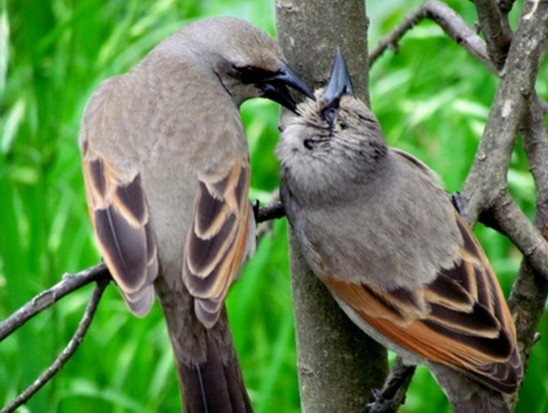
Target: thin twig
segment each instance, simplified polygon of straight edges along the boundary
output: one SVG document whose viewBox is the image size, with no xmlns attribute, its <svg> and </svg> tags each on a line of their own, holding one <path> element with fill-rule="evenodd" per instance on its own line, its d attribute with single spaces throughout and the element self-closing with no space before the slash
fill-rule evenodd
<svg viewBox="0 0 548 413">
<path fill-rule="evenodd" d="M 285 217 L 285 211 L 281 201 L 275 201 L 260 208 L 257 218 L 257 223 L 261 223 L 267 221 L 278 219 Z"/>
<path fill-rule="evenodd" d="M 262 207 L 255 209 L 255 214 L 256 222 L 258 223 L 256 235 L 258 241 L 272 232 L 274 220 L 285 217 L 285 211 L 282 203 L 280 202 L 279 189 L 275 189 L 270 195 L 268 204 Z"/>
<path fill-rule="evenodd" d="M 24 324 L 30 319 L 37 314 L 48 308 L 62 298 L 76 290 L 86 285 L 99 280 L 111 280 L 110 274 L 104 263 L 102 263 L 81 271 L 75 274 L 65 274 L 60 282 L 49 289 L 42 292 L 20 308 L 4 321 L 0 323 L 0 342 Z M 278 201 L 267 205 L 258 209 L 257 218 L 258 223 L 283 217 L 285 215 L 282 204 Z"/>
<path fill-rule="evenodd" d="M 76 350 L 88 330 L 100 299 L 111 278 L 110 274 L 105 264 L 102 263 L 74 274 L 65 274 L 62 280 L 51 288 L 40 293 L 0 324 L 0 342 L 36 315 L 50 307 L 62 298 L 84 286 L 93 282 L 97 283 L 79 326 L 72 338 L 51 366 L 46 369 L 30 386 L 7 405 L 0 413 L 6 413 L 11 412 L 24 403 L 45 385 L 64 365 Z M 277 201 L 257 209 L 257 222 L 263 222 L 285 216 L 281 202 Z"/>
<path fill-rule="evenodd" d="M 544 103 L 534 94 L 529 100 L 528 108 L 525 119 L 522 123 L 522 130 L 524 143 L 524 147 L 529 163 L 530 170 L 534 180 L 537 191 L 537 199 L 540 206 L 548 207 L 548 137 L 545 128 L 542 104 Z"/>
<path fill-rule="evenodd" d="M 90 326 L 99 302 L 108 284 L 108 280 L 102 279 L 97 282 L 83 316 L 76 331 L 70 341 L 50 367 L 49 367 L 26 389 L 0 411 L 0 413 L 9 413 L 13 411 L 24 403 L 50 380 L 53 376 L 57 374 L 74 353 L 86 334 Z"/>
<path fill-rule="evenodd" d="M 30 319 L 51 306 L 64 297 L 76 290 L 88 284 L 102 280 L 111 280 L 110 274 L 105 264 L 102 263 L 81 271 L 75 274 L 64 274 L 61 281 L 49 289 L 42 292 L 16 311 L 9 317 L 0 324 L 0 342 L 24 324 Z M 257 216 L 257 222 L 262 222 L 282 217 L 285 215 L 282 204 L 278 201 L 267 205 L 258 209 Z"/>
<path fill-rule="evenodd" d="M 259 208 L 258 212 L 256 215 L 256 220 L 258 224 L 263 222 L 281 218 L 285 216 L 285 212 L 284 208 L 282 204 L 278 199 L 264 206 Z"/>
<path fill-rule="evenodd" d="M 104 264 L 99 264 L 75 274 L 64 274 L 62 280 L 51 288 L 40 293 L 29 302 L 20 308 L 4 321 L 0 325 L 0 342 L 34 316 L 52 305 L 62 298 L 76 290 L 88 284 L 101 280 L 110 280 L 110 275 L 107 268 Z"/>
<path fill-rule="evenodd" d="M 504 66 L 511 42 L 511 31 L 507 19 L 504 17 L 495 0 L 472 0 L 476 7 L 481 29 L 485 36 L 488 54 L 492 62 L 498 70 L 501 70 Z"/>
<path fill-rule="evenodd" d="M 508 192 L 504 191 L 495 201 L 491 211 L 494 218 L 502 230 L 518 248 L 534 269 L 543 277 L 548 281 L 548 243 L 523 212 L 517 205 Z"/>
<path fill-rule="evenodd" d="M 447 5 L 438 1 L 430 0 L 421 6 L 414 12 L 407 16 L 402 23 L 397 26 L 389 35 L 381 39 L 378 45 L 373 49 L 369 55 L 369 63 L 370 67 L 384 52 L 388 48 L 396 49 L 399 42 L 406 32 L 425 19 L 430 19 L 436 22 L 450 38 L 460 45 L 484 65 L 492 72 L 498 75 L 498 71 L 490 60 L 488 56 L 485 42 L 481 39 L 473 29 L 469 27 L 459 15 Z"/>
</svg>

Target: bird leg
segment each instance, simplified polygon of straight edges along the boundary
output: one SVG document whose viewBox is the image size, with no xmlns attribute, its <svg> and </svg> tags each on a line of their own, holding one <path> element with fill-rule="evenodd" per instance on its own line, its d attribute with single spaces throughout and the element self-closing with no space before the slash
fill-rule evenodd
<svg viewBox="0 0 548 413">
<path fill-rule="evenodd" d="M 398 357 L 381 390 L 375 388 L 372 392 L 374 401 L 366 405 L 363 413 L 396 413 L 398 409 L 405 401 L 406 393 L 416 368 L 416 366 L 408 366 L 404 364 L 400 357 Z"/>
<path fill-rule="evenodd" d="M 460 217 L 466 218 L 467 214 L 465 206 L 461 196 L 459 192 L 455 192 L 455 193 L 450 194 L 451 200 L 452 203 L 457 212 L 462 216 Z"/>
</svg>

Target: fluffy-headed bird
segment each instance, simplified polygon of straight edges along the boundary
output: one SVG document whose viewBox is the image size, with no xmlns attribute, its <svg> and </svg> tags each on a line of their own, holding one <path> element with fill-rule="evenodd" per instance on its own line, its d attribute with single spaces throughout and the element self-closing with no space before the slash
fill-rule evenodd
<svg viewBox="0 0 548 413">
<path fill-rule="evenodd" d="M 438 178 L 428 167 L 407 153 L 387 146 L 379 124 L 372 112 L 354 95 L 344 59 L 339 51 L 326 89 L 316 93 L 316 100 L 307 100 L 298 106 L 298 113 L 288 121 L 277 149 L 282 168 L 281 195 L 288 219 L 306 260 L 351 320 L 377 341 L 400 354 L 408 364 L 427 364 L 450 399 L 456 411 L 506 411 L 506 404 L 501 393 L 514 393 L 522 377 L 523 370 L 516 344 L 516 334 L 512 318 L 494 273 L 483 251 L 471 232 L 455 210 L 448 194 L 443 190 Z"/>
<path fill-rule="evenodd" d="M 252 410 L 243 383 L 225 313 L 224 299 L 243 262 L 255 248 L 255 223 L 248 198 L 250 172 L 247 146 L 239 113 L 240 104 L 251 97 L 267 97 L 295 111 L 295 103 L 289 93 L 288 86 L 312 96 L 307 87 L 285 63 L 279 46 L 265 33 L 246 22 L 235 18 L 222 17 L 202 20 L 188 25 L 162 42 L 128 73 L 105 80 L 91 97 L 84 114 L 81 132 L 84 178 L 90 214 L 101 254 L 131 311 L 141 317 L 150 310 L 156 292 L 164 312 L 176 359 L 186 412 L 247 412 Z"/>
</svg>

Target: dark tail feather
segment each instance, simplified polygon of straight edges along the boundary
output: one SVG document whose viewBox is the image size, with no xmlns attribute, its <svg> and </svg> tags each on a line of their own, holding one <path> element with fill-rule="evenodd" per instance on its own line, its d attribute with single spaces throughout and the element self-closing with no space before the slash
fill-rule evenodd
<svg viewBox="0 0 548 413">
<path fill-rule="evenodd" d="M 252 407 L 246 391 L 238 361 L 234 352 L 225 361 L 221 356 L 227 350 L 218 348 L 219 342 L 210 338 L 211 334 L 207 334 L 207 360 L 199 365 L 191 366 L 185 365 L 180 367 L 180 376 L 182 380 L 184 408 L 184 413 L 252 413 Z"/>
<path fill-rule="evenodd" d="M 252 413 L 252 408 L 244 384 L 226 314 L 224 307 L 216 323 L 208 330 L 194 315 L 194 301 L 183 286 L 168 284 L 165 277 L 158 277 L 155 282 L 155 289 L 163 309 L 174 354 L 182 393 L 184 413 Z M 169 279 L 179 281 L 178 275 Z"/>
</svg>

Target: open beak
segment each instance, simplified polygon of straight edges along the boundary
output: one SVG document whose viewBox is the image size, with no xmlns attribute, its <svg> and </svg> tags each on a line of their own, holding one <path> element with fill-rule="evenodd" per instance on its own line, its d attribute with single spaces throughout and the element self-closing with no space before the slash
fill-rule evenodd
<svg viewBox="0 0 548 413">
<path fill-rule="evenodd" d="M 309 98 L 314 99 L 314 96 L 312 92 L 308 87 L 288 65 L 282 62 L 281 65 L 280 71 L 271 77 L 263 80 L 258 86 L 263 92 L 263 97 L 267 98 L 276 102 L 295 113 L 296 113 L 296 103 L 289 91 L 288 86 L 302 93 Z"/>
<path fill-rule="evenodd" d="M 322 95 L 327 107 L 334 103 L 338 102 L 343 95 L 347 94 L 351 96 L 355 96 L 350 76 L 344 57 L 340 48 L 339 47 L 333 65 L 329 81 Z"/>
</svg>

